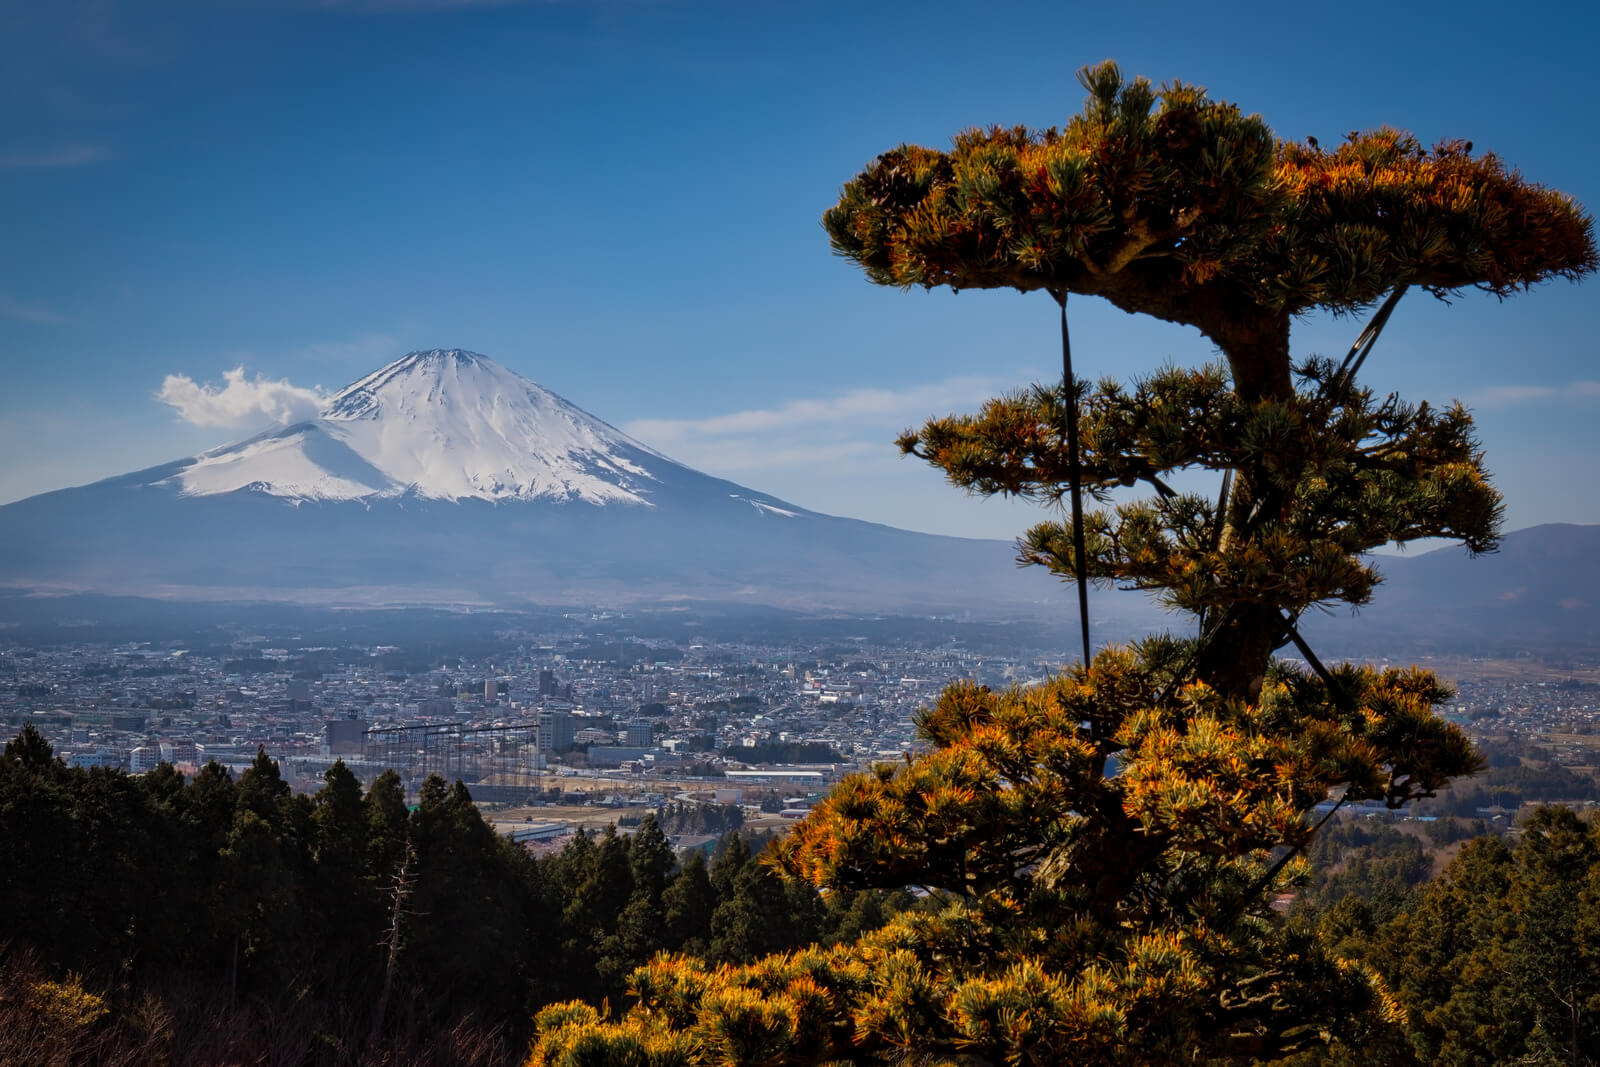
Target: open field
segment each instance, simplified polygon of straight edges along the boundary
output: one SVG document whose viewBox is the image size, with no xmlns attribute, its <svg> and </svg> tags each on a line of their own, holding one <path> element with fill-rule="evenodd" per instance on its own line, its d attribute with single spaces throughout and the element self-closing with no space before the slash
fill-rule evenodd
<svg viewBox="0 0 1600 1067">
<path fill-rule="evenodd" d="M 1497 659 L 1426 657 L 1415 662 L 1434 671 L 1442 678 L 1454 681 L 1553 683 L 1573 681 L 1600 684 L 1600 666 L 1543 662 L 1530 659 Z"/>
</svg>

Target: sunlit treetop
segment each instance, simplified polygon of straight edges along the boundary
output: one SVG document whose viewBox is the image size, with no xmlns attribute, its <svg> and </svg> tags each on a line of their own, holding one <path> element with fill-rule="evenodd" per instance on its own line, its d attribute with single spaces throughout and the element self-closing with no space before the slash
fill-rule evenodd
<svg viewBox="0 0 1600 1067">
<path fill-rule="evenodd" d="M 960 133 L 949 152 L 905 145 L 885 153 L 848 184 L 823 220 L 836 252 L 860 264 L 870 279 L 883 285 L 1040 290 L 1098 295 L 1123 309 L 1197 327 L 1237 363 L 1256 345 L 1287 352 L 1287 326 L 1292 315 L 1317 308 L 1345 311 L 1363 307 L 1398 285 L 1423 287 L 1439 295 L 1474 286 L 1503 296 L 1551 277 L 1579 278 L 1597 267 L 1592 218 L 1569 196 L 1526 181 L 1492 154 L 1472 155 L 1472 144 L 1454 140 L 1426 150 L 1410 135 L 1388 128 L 1353 134 L 1335 149 L 1280 142 L 1262 119 L 1177 82 L 1156 90 L 1143 78 L 1125 82 L 1114 62 L 1079 72 L 1089 99 L 1064 129 L 991 128 Z"/>
</svg>

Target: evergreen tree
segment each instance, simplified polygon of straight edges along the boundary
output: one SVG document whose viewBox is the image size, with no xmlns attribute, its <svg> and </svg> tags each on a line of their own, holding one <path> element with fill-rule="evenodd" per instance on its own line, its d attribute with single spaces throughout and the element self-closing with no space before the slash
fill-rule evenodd
<svg viewBox="0 0 1600 1067">
<path fill-rule="evenodd" d="M 384 888 L 388 887 L 404 856 L 409 833 L 409 814 L 400 778 L 394 770 L 388 768 L 374 779 L 362 801 L 367 841 L 365 862 L 368 876 Z"/>
<path fill-rule="evenodd" d="M 1516 850 L 1517 866 L 1505 901 L 1506 943 L 1506 976 L 1528 1000 L 1534 1020 L 1528 1051 L 1547 1062 L 1590 1065 L 1600 1060 L 1600 940 L 1595 937 L 1595 893 L 1591 880 L 1600 869 L 1600 854 L 1593 829 L 1567 808 L 1540 808 L 1525 826 Z"/>
<path fill-rule="evenodd" d="M 734 893 L 736 879 L 740 872 L 752 859 L 748 843 L 744 835 L 733 832 L 722 835 L 709 870 L 709 878 L 716 897 L 719 901 L 729 900 Z"/>
<path fill-rule="evenodd" d="M 1299 870 L 1294 858 L 1315 833 L 1311 809 L 1329 796 L 1401 806 L 1478 767 L 1465 735 L 1433 712 L 1451 694 L 1428 671 L 1324 667 L 1296 627 L 1312 606 L 1366 603 L 1379 577 L 1365 553 L 1384 543 L 1447 536 L 1478 552 L 1495 547 L 1499 509 L 1466 413 L 1373 396 L 1355 374 L 1402 292 L 1481 288 L 1502 296 L 1549 277 L 1581 277 L 1597 265 L 1590 220 L 1570 198 L 1537 187 L 1461 142 L 1427 150 L 1393 129 L 1355 135 L 1333 150 L 1278 142 L 1263 121 L 1180 83 L 1157 90 L 1105 64 L 1082 73 L 1089 101 L 1064 129 L 968 131 L 946 152 L 902 145 L 873 161 L 823 219 L 836 250 L 881 284 L 1045 290 L 1062 312 L 1064 380 L 990 401 L 978 415 L 935 419 L 899 442 L 969 491 L 1072 503 L 1072 519 L 1038 525 L 1020 540 L 1020 557 L 1077 582 L 1085 659 L 1042 685 L 999 693 L 966 682 L 951 687 L 917 721 L 930 754 L 845 780 L 769 857 L 786 874 L 827 891 L 924 886 L 933 899 L 853 943 L 711 971 L 692 961 L 657 961 L 633 975 L 639 1004 L 616 1024 L 571 1011 L 542 1016 L 536 1063 L 630 1045 L 671 1054 L 692 1036 L 701 1062 L 965 1060 L 976 1063 L 1151 1064 L 1269 1060 L 1341 1040 L 1348 1049 L 1387 1047 L 1403 1014 L 1372 969 L 1334 958 L 1306 931 L 1275 919 L 1268 902 Z M 1127 385 L 1107 380 L 1089 389 L 1071 373 L 1065 307 L 1072 292 L 1197 328 L 1221 349 L 1226 366 L 1163 370 Z M 1093 581 L 1144 589 L 1197 622 L 1196 638 L 1159 637 L 1091 657 L 1084 586 Z M 1289 324 L 1305 311 L 1364 309 L 1388 297 L 1346 360 L 1290 360 Z M 753 896 L 739 911 L 725 898 L 713 920 L 713 956 L 757 942 Z M 1171 490 L 1173 471 L 1219 473 L 1219 500 Z M 725 854 L 711 881 L 755 888 Z M 1272 653 L 1292 641 L 1311 671 L 1273 663 Z M 1153 496 L 1110 506 L 1112 489 L 1145 486 Z"/>
<path fill-rule="evenodd" d="M 788 898 L 783 883 L 763 865 L 753 861 L 742 864 L 731 884 L 731 893 L 719 902 L 711 917 L 711 940 L 707 956 L 713 962 L 745 963 L 761 955 L 784 947 L 792 941 Z"/>
<path fill-rule="evenodd" d="M 897 913 L 912 905 L 914 897 L 902 890 L 889 892 L 873 891 L 830 895 L 825 902 L 826 911 L 822 941 L 826 944 L 850 943 L 883 926 Z"/>
<path fill-rule="evenodd" d="M 32 771 L 42 771 L 50 769 L 56 762 L 52 748 L 47 741 L 31 723 L 26 723 L 15 738 L 7 742 L 4 748 L 3 758 L 7 761 L 15 761 L 21 768 Z"/>
<path fill-rule="evenodd" d="M 7 1026 L 34 1013 L 39 988 L 77 989 L 104 1002 L 105 1018 L 95 1023 L 96 1050 L 70 1054 L 65 1030 L 50 1048 L 5 1034 L 4 1049 L 45 1051 L 4 1062 L 100 1061 L 113 1048 L 139 1048 L 116 1062 L 482 1062 L 517 1044 L 521 1028 L 498 1020 L 527 1018 L 541 998 L 570 995 L 537 916 L 546 901 L 537 868 L 526 852 L 497 837 L 479 818 L 464 787 L 424 789 L 428 811 L 413 828 L 395 775 L 382 775 L 364 800 L 349 770 L 336 764 L 316 798 L 290 796 L 275 765 L 261 753 L 237 784 L 214 762 L 188 782 L 165 764 L 144 775 L 64 766 L 35 736 L 22 735 L 0 760 L 0 878 L 0 1012 Z M 403 867 L 423 847 L 434 859 L 431 879 Z"/>
<path fill-rule="evenodd" d="M 1371 404 L 1345 374 L 1313 376 L 1314 397 L 1297 392 L 1288 342 L 1294 316 L 1318 309 L 1350 312 L 1414 286 L 1440 295 L 1471 286 L 1503 296 L 1552 276 L 1580 277 L 1597 265 L 1591 221 L 1571 199 L 1524 181 L 1493 156 L 1450 141 L 1430 151 L 1395 129 L 1353 135 L 1334 149 L 1277 141 L 1263 120 L 1178 82 L 1156 90 L 1108 62 L 1080 73 L 1088 103 L 1064 130 L 968 130 L 948 153 L 905 145 L 884 154 L 849 184 L 823 219 L 835 249 L 881 284 L 1044 290 L 1064 308 L 1071 292 L 1099 296 L 1122 309 L 1196 327 L 1222 350 L 1229 376 L 1161 375 L 1131 397 L 1115 386 L 1084 403 L 1077 383 L 991 403 L 979 419 L 939 420 L 902 441 L 970 490 L 1062 498 L 1069 479 L 1091 492 L 1141 482 L 1158 489 L 1167 470 L 1197 466 L 1234 472 L 1221 507 L 1175 495 L 1088 519 L 1081 550 L 1065 524 L 1044 524 L 1026 538 L 1025 558 L 1077 574 L 1077 553 L 1088 576 L 1162 590 L 1188 611 L 1211 607 L 1215 639 L 1202 650 L 1197 676 L 1230 697 L 1254 697 L 1284 632 L 1280 614 L 1329 598 L 1363 602 L 1373 579 L 1355 555 L 1373 545 L 1428 536 L 1456 537 L 1475 550 L 1492 547 L 1497 501 L 1478 470 L 1464 415 Z M 1084 472 L 1070 479 L 1062 409 L 1080 404 L 1103 416 L 1086 435 Z M 1204 535 L 1219 521 L 1226 530 L 1219 546 Z"/>
<path fill-rule="evenodd" d="M 615 826 L 607 826 L 600 836 L 587 877 L 577 887 L 573 896 L 567 902 L 563 917 L 569 941 L 585 964 L 582 974 L 594 974 L 596 984 L 589 989 L 589 1000 L 602 1000 L 619 994 L 633 962 L 621 932 L 622 920 L 632 901 L 638 904 L 628 916 L 629 935 L 640 949 L 649 939 L 647 925 L 652 917 L 648 889 L 642 897 L 635 897 L 632 851 L 626 839 L 616 833 Z"/>
<path fill-rule="evenodd" d="M 672 848 L 653 815 L 647 815 L 628 842 L 632 876 L 633 892 L 617 919 L 615 938 L 607 938 L 608 953 L 599 966 L 600 973 L 612 982 L 617 992 L 622 991 L 622 979 L 666 944 L 669 933 L 664 896 L 668 878 L 675 864 Z"/>
<path fill-rule="evenodd" d="M 1437 880 L 1426 887 L 1414 909 L 1343 949 L 1382 968 L 1409 1014 L 1411 1042 L 1421 1063 L 1464 1066 L 1471 1064 L 1592 1064 L 1600 1061 L 1600 951 L 1595 916 L 1600 900 L 1600 824 L 1586 824 L 1565 808 L 1539 808 L 1513 848 L 1492 837 L 1471 841 Z"/>
<path fill-rule="evenodd" d="M 521 851 L 499 836 L 482 819 L 462 782 L 447 785 L 437 776 L 429 776 L 419 793 L 419 806 L 413 814 L 410 838 L 415 850 L 416 886 L 410 908 L 427 921 L 415 923 L 401 959 L 401 972 L 415 988 L 433 990 L 425 1009 L 440 1020 L 475 1011 L 489 1018 L 505 1018 L 528 1006 L 529 975 L 517 975 L 516 963 L 535 941 L 533 867 Z M 508 969 L 517 980 L 502 980 Z"/>
<path fill-rule="evenodd" d="M 704 955 L 709 947 L 711 916 L 717 903 L 703 853 L 696 851 L 689 855 L 663 894 L 663 904 L 670 945 L 689 955 Z"/>
<path fill-rule="evenodd" d="M 182 818 L 203 844 L 204 854 L 197 858 L 208 865 L 221 847 L 231 825 L 237 800 L 237 788 L 228 769 L 213 760 L 201 768 L 184 792 L 182 800 Z"/>
<path fill-rule="evenodd" d="M 333 987 L 325 995 L 336 996 L 338 991 L 369 990 L 375 977 L 378 955 L 375 947 L 383 938 L 383 911 L 379 889 L 366 874 L 367 825 L 359 781 L 340 759 L 324 774 L 325 785 L 313 799 L 308 897 L 311 902 L 308 914 L 302 917 L 311 934 L 307 953 L 317 961 L 308 970 L 327 979 Z"/>
<path fill-rule="evenodd" d="M 648 814 L 628 840 L 633 887 L 636 893 L 642 892 L 658 902 L 666 887 L 667 881 L 676 864 L 671 845 L 654 815 Z"/>
<path fill-rule="evenodd" d="M 53 946 L 70 927 L 70 890 L 75 874 L 74 827 L 69 799 L 58 783 L 59 764 L 45 739 L 29 723 L 16 738 L 8 742 L 0 759 L 0 852 L 7 860 L 0 864 L 0 912 L 43 944 Z"/>
<path fill-rule="evenodd" d="M 294 798 L 276 763 L 261 748 L 233 789 L 234 813 L 217 858 L 218 891 L 222 905 L 219 910 L 229 942 L 228 989 L 236 997 L 242 987 L 276 991 L 287 987 L 301 968 L 301 918 L 308 881 L 311 807 L 305 798 Z"/>
<path fill-rule="evenodd" d="M 314 797 L 314 853 L 318 864 L 326 868 L 359 873 L 363 865 L 362 847 L 366 840 L 360 783 L 340 759 L 324 774 L 325 787 Z"/>
<path fill-rule="evenodd" d="M 240 809 L 249 811 L 269 822 L 279 821 L 282 802 L 292 794 L 288 784 L 282 779 L 277 762 L 268 757 L 263 747 L 258 746 L 258 752 L 251 765 L 241 776 L 236 790 L 236 804 Z"/>
</svg>

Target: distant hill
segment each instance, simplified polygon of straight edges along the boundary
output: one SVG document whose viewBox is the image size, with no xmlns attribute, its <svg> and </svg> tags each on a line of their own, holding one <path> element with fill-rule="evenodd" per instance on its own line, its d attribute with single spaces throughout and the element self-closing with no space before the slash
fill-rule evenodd
<svg viewBox="0 0 1600 1067">
<path fill-rule="evenodd" d="M 1312 643 L 1364 654 L 1378 654 L 1398 645 L 1409 655 L 1432 651 L 1485 655 L 1534 650 L 1600 655 L 1600 525 L 1549 524 L 1505 534 L 1498 552 L 1474 558 L 1455 545 L 1412 557 L 1382 557 L 1378 564 L 1386 579 L 1376 592 L 1373 603 L 1353 618 L 1346 611 L 1307 620 L 1306 631 Z"/>
</svg>

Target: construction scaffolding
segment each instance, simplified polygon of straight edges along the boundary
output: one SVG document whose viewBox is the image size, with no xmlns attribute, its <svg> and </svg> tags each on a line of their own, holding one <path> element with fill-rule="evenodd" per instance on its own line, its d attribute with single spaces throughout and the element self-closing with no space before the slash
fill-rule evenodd
<svg viewBox="0 0 1600 1067">
<path fill-rule="evenodd" d="M 429 775 L 436 774 L 448 781 L 459 780 L 474 788 L 475 797 L 487 787 L 538 787 L 542 762 L 538 748 L 538 722 L 530 720 L 477 726 L 455 723 L 430 723 L 370 728 L 363 733 L 363 758 L 399 773 L 408 793 L 414 792 Z"/>
</svg>

